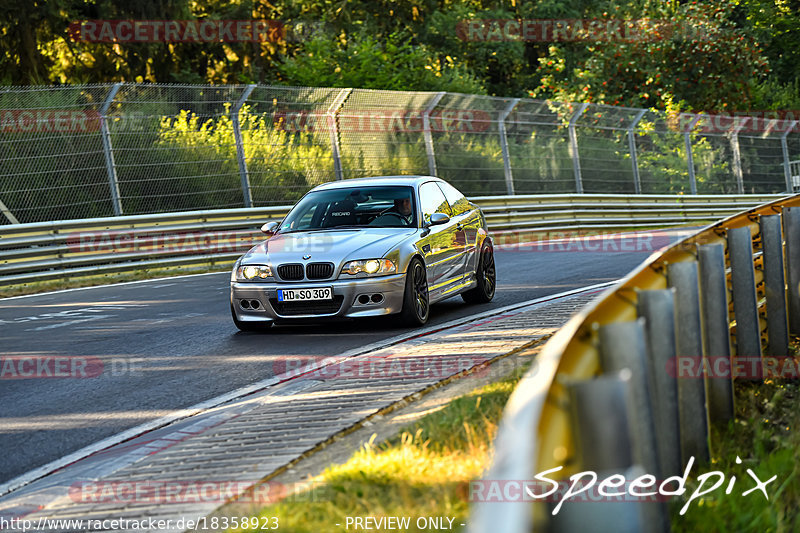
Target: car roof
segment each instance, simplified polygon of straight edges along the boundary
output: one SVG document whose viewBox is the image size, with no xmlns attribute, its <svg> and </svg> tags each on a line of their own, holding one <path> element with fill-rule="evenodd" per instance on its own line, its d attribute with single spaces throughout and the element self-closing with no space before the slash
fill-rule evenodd
<svg viewBox="0 0 800 533">
<path fill-rule="evenodd" d="M 358 186 L 381 185 L 395 186 L 399 185 L 410 186 L 417 186 L 428 181 L 443 181 L 441 179 L 429 176 L 412 175 L 414 176 L 399 175 L 395 176 L 379 176 L 373 177 L 355 178 L 330 182 L 328 182 L 320 185 L 311 190 L 344 188 Z"/>
</svg>

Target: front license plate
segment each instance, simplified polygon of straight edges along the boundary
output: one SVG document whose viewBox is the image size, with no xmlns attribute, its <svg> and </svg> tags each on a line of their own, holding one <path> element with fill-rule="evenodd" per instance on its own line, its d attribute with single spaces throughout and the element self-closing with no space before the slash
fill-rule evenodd
<svg viewBox="0 0 800 533">
<path fill-rule="evenodd" d="M 278 302 L 292 301 L 302 301 L 325 300 L 329 300 L 333 298 L 332 287 L 325 287 L 323 288 L 309 288 L 287 289 L 278 289 L 277 292 Z"/>
</svg>

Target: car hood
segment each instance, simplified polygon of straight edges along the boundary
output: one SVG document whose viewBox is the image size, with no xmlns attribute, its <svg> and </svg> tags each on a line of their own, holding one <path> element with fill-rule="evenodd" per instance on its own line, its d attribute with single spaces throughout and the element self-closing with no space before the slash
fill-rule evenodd
<svg viewBox="0 0 800 533">
<path fill-rule="evenodd" d="M 381 258 L 403 241 L 416 233 L 417 229 L 381 228 L 370 228 L 368 229 L 338 229 L 278 234 L 250 249 L 242 258 L 241 264 L 265 264 L 278 265 L 283 263 L 309 261 L 331 262 L 338 266 L 349 260 Z"/>
</svg>

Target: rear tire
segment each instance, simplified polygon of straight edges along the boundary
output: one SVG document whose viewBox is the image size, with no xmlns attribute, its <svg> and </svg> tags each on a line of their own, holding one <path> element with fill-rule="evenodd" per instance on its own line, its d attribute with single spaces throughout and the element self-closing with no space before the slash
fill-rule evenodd
<svg viewBox="0 0 800 533">
<path fill-rule="evenodd" d="M 272 322 L 244 322 L 237 319 L 235 312 L 231 304 L 231 313 L 233 321 L 235 325 L 240 331 L 247 332 L 265 332 L 269 330 L 272 326 Z"/>
<path fill-rule="evenodd" d="M 463 301 L 471 304 L 488 303 L 493 299 L 496 287 L 496 272 L 492 246 L 487 244 L 482 248 L 476 273 L 477 286 L 461 294 Z"/>
<path fill-rule="evenodd" d="M 414 327 L 424 325 L 428 320 L 430 308 L 426 269 L 422 261 L 417 256 L 410 261 L 407 271 L 403 304 L 401 315 L 402 321 L 405 325 Z"/>
</svg>

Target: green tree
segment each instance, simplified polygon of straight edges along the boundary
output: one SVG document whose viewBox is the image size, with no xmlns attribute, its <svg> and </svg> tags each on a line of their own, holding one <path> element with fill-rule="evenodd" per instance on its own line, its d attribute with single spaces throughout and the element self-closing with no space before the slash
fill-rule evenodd
<svg viewBox="0 0 800 533">
<path fill-rule="evenodd" d="M 0 29 L 0 82 L 7 84 L 47 83 L 51 80 L 50 71 L 54 66 L 57 59 L 49 49 L 48 45 L 61 29 L 67 27 L 72 2 L 68 0 L 32 0 L 23 7 L 18 0 L 0 0 Z"/>
<path fill-rule="evenodd" d="M 469 93 L 483 93 L 480 82 L 464 68 L 449 60 L 441 65 L 425 46 L 412 44 L 408 36 L 400 33 L 391 33 L 382 41 L 366 34 L 360 34 L 349 37 L 330 38 L 318 37 L 308 42 L 298 54 L 281 62 L 278 67 L 282 80 L 292 85 L 371 88 L 397 90 L 446 91 Z"/>
<path fill-rule="evenodd" d="M 420 30 L 419 39 L 423 42 L 443 61 L 451 62 L 462 67 L 479 79 L 488 94 L 498 96 L 524 96 L 528 88 L 535 82 L 536 54 L 531 55 L 533 43 L 514 41 L 490 42 L 470 39 L 464 28 L 469 21 L 478 20 L 498 20 L 519 18 L 518 13 L 504 9 L 495 9 L 478 11 L 465 5 L 454 5 L 433 12 L 427 19 L 427 24 Z"/>
<path fill-rule="evenodd" d="M 540 59 L 540 84 L 530 93 L 537 97 L 640 107 L 668 108 L 674 103 L 693 110 L 715 111 L 727 109 L 747 109 L 752 104 L 754 85 L 769 72 L 768 61 L 753 34 L 735 25 L 732 19 L 734 4 L 729 0 L 713 4 L 693 2 L 676 6 L 654 3 L 652 8 L 636 11 L 629 9 L 622 12 L 602 12 L 601 17 L 622 19 L 653 15 L 656 22 L 640 33 L 641 37 L 628 40 L 602 40 L 588 43 L 582 42 L 555 43 L 550 46 L 546 57 Z M 656 21 L 670 21 L 667 25 Z"/>
<path fill-rule="evenodd" d="M 768 58 L 771 69 L 770 77 L 757 82 L 754 91 L 754 108 L 759 109 L 784 109 L 795 110 L 800 109 L 800 73 L 796 67 L 800 62 L 800 0 L 737 0 L 734 14 L 739 25 L 750 28 L 764 46 L 764 54 Z"/>
<path fill-rule="evenodd" d="M 503 96 L 524 96 L 634 106 L 704 110 L 763 108 L 796 108 L 800 103 L 800 75 L 795 68 L 800 58 L 800 0 L 669 0 L 539 0 L 530 3 L 517 0 L 247 0 L 140 0 L 0 0 L 0 83 L 10 84 L 130 81 L 197 83 L 250 83 L 464 91 Z M 74 21 L 91 20 L 222 20 L 267 19 L 286 22 L 286 32 L 267 42 L 94 43 L 71 39 L 68 27 Z M 653 20 L 647 39 L 628 42 L 594 41 L 561 42 L 517 41 L 484 42 L 465 39 L 458 31 L 460 22 L 478 19 L 582 19 Z M 694 33 L 674 33 L 675 28 L 692 28 Z M 670 21 L 666 28 L 657 21 Z"/>
</svg>

